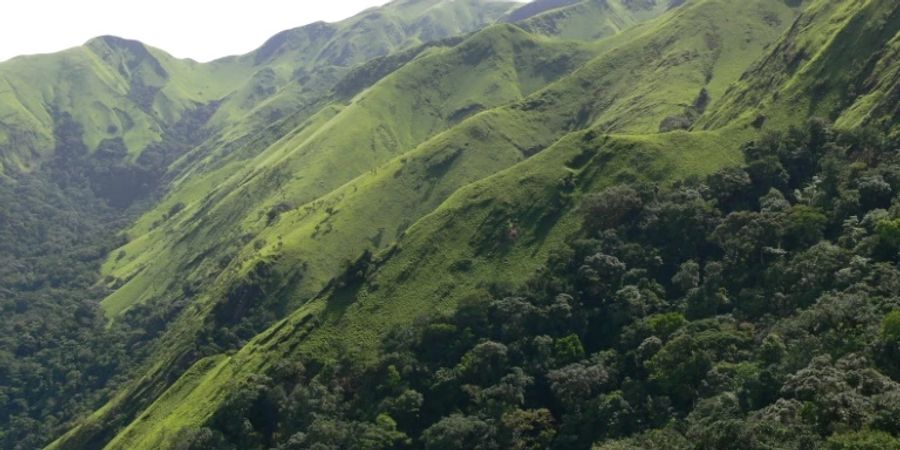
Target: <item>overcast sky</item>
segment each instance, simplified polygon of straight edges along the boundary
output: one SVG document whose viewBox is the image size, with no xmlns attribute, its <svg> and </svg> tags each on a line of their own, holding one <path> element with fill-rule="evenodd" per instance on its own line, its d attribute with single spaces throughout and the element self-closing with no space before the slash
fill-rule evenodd
<svg viewBox="0 0 900 450">
<path fill-rule="evenodd" d="M 92 37 L 109 34 L 137 40 L 162 49 L 178 57 L 206 61 L 228 55 L 245 53 L 257 47 L 277 32 L 319 20 L 336 21 L 350 16 L 369 7 L 385 4 L 387 0 L 164 0 L 145 1 L 124 0 L 4 0 L 0 20 L 0 62 L 21 54 L 49 53 L 80 45 Z"/>
</svg>

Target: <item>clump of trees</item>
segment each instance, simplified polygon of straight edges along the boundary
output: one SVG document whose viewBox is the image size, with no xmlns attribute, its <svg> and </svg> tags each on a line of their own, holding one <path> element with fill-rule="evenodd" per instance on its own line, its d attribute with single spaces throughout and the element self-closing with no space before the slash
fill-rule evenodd
<svg viewBox="0 0 900 450">
<path fill-rule="evenodd" d="M 747 164 L 700 179 L 686 180 L 668 190 L 644 184 L 618 185 L 583 198 L 583 230 L 550 258 L 524 287 L 499 294 L 482 293 L 463 300 L 455 313 L 427 317 L 386 337 L 378 364 L 364 366 L 349 356 L 337 361 L 280 362 L 272 371 L 237 388 L 220 411 L 202 430 L 185 431 L 184 448 L 360 448 L 491 449 L 600 448 L 747 449 L 760 448 L 900 449 L 900 276 L 896 227 L 900 211 L 900 156 L 898 143 L 866 129 L 840 133 L 814 120 L 805 128 L 770 134 L 744 147 Z"/>
<path fill-rule="evenodd" d="M 83 142 L 83 127 L 68 113 L 54 111 L 56 149 L 51 158 L 30 173 L 18 173 L 13 166 L 0 179 L 0 367 L 0 449 L 35 449 L 43 447 L 71 425 L 71 421 L 100 407 L 116 384 L 126 379 L 148 353 L 148 343 L 157 337 L 183 305 L 161 305 L 150 303 L 135 308 L 110 326 L 98 304 L 109 292 L 99 281 L 99 267 L 108 254 L 124 243 L 117 236 L 153 195 L 169 164 L 208 134 L 200 130 L 217 107 L 214 103 L 185 113 L 181 120 L 167 131 L 165 139 L 143 152 L 136 163 L 129 161 L 127 148 L 121 138 L 106 140 L 92 153 Z M 176 215 L 184 205 L 173 206 L 168 215 Z"/>
</svg>

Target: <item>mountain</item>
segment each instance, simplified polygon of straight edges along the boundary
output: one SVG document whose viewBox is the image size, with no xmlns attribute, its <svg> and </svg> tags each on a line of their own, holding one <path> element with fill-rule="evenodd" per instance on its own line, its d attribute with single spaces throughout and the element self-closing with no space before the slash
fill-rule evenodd
<svg viewBox="0 0 900 450">
<path fill-rule="evenodd" d="M 896 173 L 899 8 L 888 0 L 832 1 L 536 1 L 525 5 L 482 0 L 397 0 L 336 24 L 317 23 L 279 33 L 254 52 L 205 64 L 176 59 L 140 43 L 107 36 L 59 54 L 17 58 L 0 65 L 5 86 L 0 154 L 5 240 L 0 300 L 13 319 L 0 332 L 0 356 L 13 370 L 0 371 L 0 441 L 12 448 L 35 448 L 48 443 L 24 429 L 40 427 L 56 440 L 49 448 L 385 448 L 619 448 L 763 448 L 767 445 L 850 448 L 856 441 L 895 445 L 897 429 L 881 418 L 897 386 L 890 312 L 896 309 Z M 827 339 L 841 339 L 824 318 L 841 301 L 856 304 L 862 292 L 867 328 L 841 328 L 851 343 L 827 353 Z M 878 388 L 824 391 L 810 373 L 847 383 L 864 378 Z M 785 412 L 778 433 L 762 436 L 780 407 Z M 829 406 L 824 399 L 840 393 L 856 406 Z M 77 359 L 65 356 L 72 347 L 85 349 Z M 46 388 L 28 390 L 38 378 Z"/>
<path fill-rule="evenodd" d="M 81 47 L 58 54 L 15 58 L 0 69 L 15 101 L 4 101 L 2 107 L 14 111 L 2 120 L 3 164 L 0 192 L 4 198 L 0 231 L 4 237 L 3 303 L 16 311 L 16 318 L 4 323 L 1 356 L 9 370 L 4 376 L 2 427 L 2 447 L 39 447 L 75 417 L 99 406 L 97 398 L 109 398 L 114 379 L 127 377 L 148 359 L 149 342 L 166 326 L 155 321 L 166 317 L 139 317 L 141 325 L 115 324 L 109 329 L 97 305 L 108 293 L 99 282 L 100 258 L 121 243 L 120 232 L 156 202 L 179 172 L 206 152 L 231 151 L 259 138 L 278 140 L 277 132 L 263 133 L 266 126 L 293 128 L 326 95 L 343 73 L 384 52 L 419 46 L 423 35 L 438 39 L 449 33 L 471 31 L 505 12 L 512 5 L 495 2 L 419 2 L 413 7 L 394 5 L 334 24 L 314 24 L 284 33 L 293 39 L 271 41 L 252 54 L 203 64 L 178 60 L 142 44 L 113 37 L 98 38 Z M 73 359 L 71 346 L 88 340 L 98 343 L 88 352 Z M 316 59 L 316 72 L 304 75 L 298 62 Z M 36 344 L 23 347 L 17 336 L 24 334 Z M 304 35 L 313 41 L 308 45 L 300 45 Z M 71 375 L 60 380 L 59 372 Z M 357 48 L 366 55 L 353 55 Z"/>
</svg>

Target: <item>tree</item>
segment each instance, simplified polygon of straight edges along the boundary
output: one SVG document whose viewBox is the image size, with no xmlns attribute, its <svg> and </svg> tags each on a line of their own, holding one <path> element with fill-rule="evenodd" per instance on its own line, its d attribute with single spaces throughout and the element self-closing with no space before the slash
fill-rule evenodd
<svg viewBox="0 0 900 450">
<path fill-rule="evenodd" d="M 585 229 L 594 232 L 616 227 L 634 218 L 644 203 L 639 194 L 634 188 L 624 185 L 618 185 L 606 189 L 597 194 L 590 195 L 582 203 L 582 209 Z"/>
<path fill-rule="evenodd" d="M 681 334 L 670 341 L 646 363 L 651 373 L 650 380 L 658 384 L 662 391 L 679 402 L 680 406 L 685 407 L 697 394 L 697 389 L 708 371 L 712 366 L 712 361 L 709 354 L 699 346 L 696 340 L 688 334 Z"/>
<path fill-rule="evenodd" d="M 355 439 L 357 442 L 353 447 L 362 450 L 381 450 L 394 449 L 404 445 L 408 445 L 412 442 L 407 435 L 397 429 L 397 424 L 388 414 L 379 414 L 376 418 L 374 424 L 363 424 L 358 428 L 362 429 L 356 433 Z"/>
<path fill-rule="evenodd" d="M 804 205 L 795 205 L 787 215 L 783 231 L 785 242 L 789 248 L 796 249 L 806 247 L 819 242 L 823 237 L 823 233 L 828 220 L 827 218 L 819 209 Z"/>
<path fill-rule="evenodd" d="M 425 430 L 422 435 L 425 450 L 484 450 L 498 448 L 495 439 L 495 431 L 491 425 L 477 417 L 465 416 L 461 414 L 454 414 L 442 419 Z"/>
<path fill-rule="evenodd" d="M 548 448 L 556 433 L 554 426 L 554 418 L 548 409 L 542 408 L 534 410 L 527 410 L 515 409 L 504 413 L 501 419 L 501 435 L 500 442 L 502 448 L 513 450 L 540 450 Z"/>
<path fill-rule="evenodd" d="M 877 250 L 878 255 L 885 259 L 897 261 L 900 256 L 900 217 L 892 219 L 879 221 L 876 227 L 876 232 L 879 240 Z"/>
<path fill-rule="evenodd" d="M 719 171 L 709 177 L 708 182 L 710 193 L 716 202 L 718 207 L 724 211 L 732 211 L 738 208 L 745 207 L 749 204 L 750 190 L 752 183 L 750 177 L 744 169 L 740 168 L 727 168 Z"/>
<path fill-rule="evenodd" d="M 568 409 L 578 409 L 583 402 L 588 399 L 598 388 L 609 380 L 609 373 L 601 363 L 593 363 L 589 361 L 578 362 L 559 369 L 551 371 L 547 374 L 547 378 L 550 383 L 551 389 L 560 403 Z"/>
<path fill-rule="evenodd" d="M 569 364 L 584 358 L 584 349 L 580 339 L 576 334 L 572 334 L 554 342 L 554 357 L 558 364 Z"/>
</svg>

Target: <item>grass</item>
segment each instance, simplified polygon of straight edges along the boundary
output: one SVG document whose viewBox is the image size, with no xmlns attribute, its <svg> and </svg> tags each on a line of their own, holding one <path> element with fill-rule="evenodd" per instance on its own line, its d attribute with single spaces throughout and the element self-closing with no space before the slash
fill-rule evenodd
<svg viewBox="0 0 900 450">
<path fill-rule="evenodd" d="M 712 112 L 698 124 L 705 129 L 737 122 L 746 127 L 755 121 L 762 121 L 765 127 L 775 129 L 796 125 L 811 116 L 823 117 L 844 128 L 865 125 L 896 127 L 896 113 L 891 112 L 897 100 L 896 86 L 900 72 L 897 56 L 900 49 L 900 37 L 896 34 L 900 26 L 900 8 L 894 2 L 879 0 L 849 2 L 816 1 L 811 3 L 802 16 L 775 45 L 773 56 L 759 61 L 713 108 Z M 878 49 L 872 53 L 860 49 Z"/>
<path fill-rule="evenodd" d="M 174 58 L 164 52 L 136 42 L 107 36 L 91 40 L 83 46 L 54 54 L 14 58 L 0 66 L 0 144 L 8 142 L 0 152 L 0 164 L 25 170 L 35 169 L 54 150 L 53 111 L 70 113 L 83 128 L 85 144 L 94 151 L 104 139 L 122 138 L 134 160 L 151 144 L 163 139 L 164 130 L 177 122 L 186 110 L 215 101 L 221 103 L 209 126 L 214 130 L 256 129 L 281 114 L 315 98 L 317 92 L 325 92 L 351 67 L 375 57 L 431 40 L 476 30 L 499 17 L 515 4 L 502 2 L 428 0 L 413 2 L 395 2 L 387 6 L 335 24 L 318 24 L 287 31 L 252 53 L 204 64 Z"/>
<path fill-rule="evenodd" d="M 132 227 L 124 258 L 109 259 L 103 272 L 125 284 L 102 303 L 111 317 L 148 298 L 179 299 L 181 282 L 199 285 L 202 291 L 163 337 L 147 379 L 127 385 L 113 403 L 54 445 L 58 449 L 111 423 L 113 412 L 133 401 L 137 416 L 108 448 L 165 448 L 181 428 L 201 426 L 217 409 L 231 387 L 282 358 L 300 354 L 328 360 L 337 349 L 349 349 L 365 360 L 376 359 L 379 339 L 389 330 L 409 323 L 421 315 L 452 311 L 459 299 L 484 293 L 492 284 L 514 286 L 526 280 L 580 225 L 576 204 L 581 196 L 620 181 L 640 179 L 665 185 L 688 176 L 703 175 L 740 162 L 739 145 L 759 132 L 748 124 L 757 111 L 788 116 L 776 124 L 802 120 L 819 109 L 787 103 L 791 95 L 765 100 L 773 92 L 795 92 L 798 99 L 807 85 L 847 56 L 844 28 L 882 23 L 880 37 L 890 44 L 868 72 L 878 76 L 874 87 L 846 109 L 846 121 L 872 116 L 887 103 L 896 67 L 888 57 L 898 46 L 889 34 L 897 8 L 876 0 L 843 5 L 818 0 L 793 27 L 796 11 L 778 0 L 742 2 L 698 0 L 663 14 L 653 8 L 610 25 L 608 39 L 578 44 L 541 29 L 542 36 L 508 25 L 490 27 L 462 41 L 428 48 L 351 99 L 322 98 L 260 130 L 261 119 L 293 99 L 310 99 L 308 91 L 283 84 L 288 60 L 317 47 L 317 64 L 334 64 L 342 46 L 362 55 L 374 50 L 358 37 L 367 22 L 361 18 L 340 25 L 341 37 L 309 34 L 331 28 L 295 29 L 265 49 L 273 75 L 256 75 L 228 101 L 244 103 L 258 83 L 280 86 L 272 96 L 252 101 L 249 110 L 225 107 L 219 120 L 244 117 L 174 165 L 171 192 Z M 302 269 L 304 278 L 287 292 L 290 314 L 230 356 L 201 361 L 166 390 L 171 365 L 189 345 L 217 299 L 260 260 L 274 261 L 280 274 Z M 394 20 L 413 21 L 407 40 L 382 42 L 381 52 L 408 46 L 427 37 L 429 21 L 461 17 L 457 23 L 476 23 L 462 2 L 403 2 L 362 15 L 389 28 Z M 344 265 L 368 249 L 379 252 L 370 276 L 360 286 L 322 291 Z M 795 75 L 783 73 L 784 65 L 774 60 L 798 42 L 825 48 Z M 669 116 L 694 114 L 696 131 L 657 132 L 661 121 Z M 578 16 L 556 18 L 575 38 L 586 39 Z M 705 114 L 691 109 L 702 88 L 714 102 Z M 581 3 L 533 17 L 542 20 L 585 5 Z M 516 240 L 506 238 L 511 223 L 519 232 Z M 144 396 L 146 385 L 165 394 Z M 171 217 L 166 213 L 179 203 L 185 208 Z M 622 4 L 609 1 L 609 7 L 623 15 Z"/>
<path fill-rule="evenodd" d="M 434 208 L 457 188 L 509 166 L 546 147 L 572 129 L 596 123 L 608 131 L 652 133 L 667 115 L 680 113 L 706 84 L 706 72 L 718 80 L 732 74 L 734 61 L 720 62 L 718 55 L 761 50 L 764 41 L 751 45 L 727 41 L 701 58 L 671 61 L 709 33 L 707 29 L 682 25 L 709 20 L 707 9 L 694 7 L 663 18 L 651 30 L 636 29 L 625 45 L 613 47 L 585 64 L 586 51 L 581 47 L 532 36 L 512 26 L 491 27 L 454 48 L 431 51 L 359 95 L 348 105 L 331 110 L 260 152 L 251 162 L 222 166 L 211 172 L 190 171 L 165 200 L 134 227 L 133 236 L 149 233 L 149 237 L 137 239 L 123 249 L 129 257 L 107 263 L 103 273 L 128 283 L 102 303 L 112 317 L 134 303 L 165 294 L 166 282 L 191 269 L 179 264 L 154 265 L 151 261 L 191 261 L 189 255 L 208 254 L 217 245 L 221 256 L 234 249 L 218 246 L 225 237 L 236 241 L 246 234 L 265 244 L 265 254 L 283 251 L 290 261 L 307 262 L 307 287 L 295 296 L 301 299 L 314 294 L 336 273 L 343 261 L 357 256 L 373 236 L 387 232 L 386 246 L 403 228 Z M 440 151 L 462 155 L 450 177 L 415 175 L 417 157 Z M 181 220 L 149 230 L 177 202 L 188 206 L 179 216 L 205 220 Z M 248 242 L 240 252 L 236 275 L 252 265 L 258 250 Z M 280 203 L 294 209 L 273 227 L 267 227 L 265 215 Z M 472 112 L 506 104 L 511 105 L 482 113 L 441 135 L 455 121 L 455 112 Z M 209 266 L 194 270 L 199 281 L 217 270 Z M 539 89 L 561 74 L 580 66 L 572 75 Z M 645 47 L 654 51 L 644 60 L 632 56 Z M 546 72 L 546 59 L 557 60 L 557 72 Z M 369 172 L 381 178 L 375 190 L 366 178 Z M 623 96 L 636 79 L 643 88 Z M 727 8 L 724 2 L 708 2 L 711 8 Z M 777 13 L 789 10 L 773 1 Z M 581 110 L 592 112 L 577 123 Z M 326 210 L 340 211 L 333 218 Z M 766 33 L 752 35 L 762 40 Z M 401 165 L 412 160 L 408 170 Z"/>
<path fill-rule="evenodd" d="M 546 42 L 507 25 L 486 29 L 455 48 L 432 52 L 394 73 L 347 104 L 313 117 L 297 131 L 273 143 L 251 160 L 219 167 L 212 171 L 192 171 L 178 181 L 168 197 L 132 229 L 133 241 L 123 249 L 128 256 L 118 261 L 111 258 L 104 267 L 104 274 L 122 280 L 130 279 L 125 290 L 117 291 L 102 303 L 112 317 L 133 304 L 161 293 L 147 286 L 159 286 L 190 269 L 179 264 L 153 265 L 152 261 L 181 261 L 187 265 L 191 254 L 210 254 L 226 235 L 238 239 L 247 233 L 273 246 L 279 241 L 317 257 L 311 261 L 309 294 L 315 293 L 333 276 L 338 265 L 361 250 L 338 238 L 343 233 L 313 240 L 315 226 L 325 219 L 326 210 L 350 189 L 360 190 L 357 185 L 340 191 L 342 186 L 374 170 L 373 175 L 392 159 L 409 152 L 463 118 L 458 111 L 478 110 L 512 102 L 554 78 L 542 72 L 542 60 L 550 56 L 568 55 L 575 60 L 584 60 L 587 53 L 577 45 Z M 280 204 L 290 205 L 294 211 L 273 227 L 268 227 L 266 213 Z M 178 216 L 156 226 L 173 205 L 181 203 L 187 206 Z M 365 231 L 347 227 L 342 229 L 359 240 L 370 236 L 378 229 Z M 257 249 L 247 244 L 244 257 L 251 260 Z M 379 204 L 384 202 L 371 197 L 363 201 Z M 512 50 L 516 45 L 524 48 L 516 54 Z M 401 224 L 396 222 L 388 227 L 393 231 Z"/>
<path fill-rule="evenodd" d="M 523 29 L 540 34 L 576 40 L 593 41 L 620 33 L 665 13 L 669 8 L 669 2 L 661 0 L 637 3 L 618 0 L 599 2 L 588 0 L 576 1 L 564 6 L 550 9 L 527 18 L 520 23 Z"/>
<path fill-rule="evenodd" d="M 0 116 L 4 117 L 4 129 L 0 131 L 6 140 L 23 138 L 16 134 L 27 133 L 32 138 L 23 145 L 14 145 L 1 155 L 8 160 L 13 154 L 26 162 L 23 168 L 35 168 L 43 158 L 33 158 L 30 152 L 46 155 L 53 150 L 54 113 L 68 113 L 83 127 L 85 144 L 93 151 L 105 139 L 122 138 L 134 159 L 150 144 L 160 140 L 164 128 L 177 122 L 186 110 L 225 96 L 247 71 L 238 66 L 230 66 L 225 70 L 215 71 L 212 67 L 173 58 L 165 53 L 132 41 L 105 37 L 92 40 L 84 46 L 56 54 L 16 58 L 0 66 L 0 94 L 3 100 L 0 104 Z M 135 101 L 133 84 L 140 84 L 159 89 L 159 95 L 147 98 L 144 106 Z"/>
<path fill-rule="evenodd" d="M 739 155 L 733 147 L 723 146 L 716 135 L 677 133 L 653 136 L 611 136 L 585 140 L 586 133 L 580 132 L 568 136 L 533 158 L 460 189 L 438 208 L 411 227 L 387 260 L 365 284 L 350 304 L 320 318 L 322 325 L 299 343 L 300 352 L 318 356 L 331 355 L 334 348 L 356 348 L 362 358 L 373 358 L 384 332 L 409 323 L 418 316 L 439 311 L 450 312 L 461 297 L 477 294 L 490 284 L 514 286 L 524 281 L 544 262 L 549 253 L 581 225 L 574 207 L 581 193 L 594 191 L 616 181 L 624 173 L 649 175 L 648 179 L 663 182 L 694 174 L 702 175 L 739 159 Z M 557 187 L 567 176 L 578 181 L 577 190 L 570 195 L 562 195 Z M 516 242 L 505 242 L 506 225 L 511 222 L 520 230 Z M 586 152 L 592 155 L 588 163 L 577 169 L 570 168 L 571 162 Z M 326 312 L 338 295 L 318 299 Z M 466 270 L 454 269 L 459 261 L 470 261 Z M 285 349 L 298 343 L 285 340 Z M 690 164 L 701 158 L 705 164 Z"/>
</svg>

